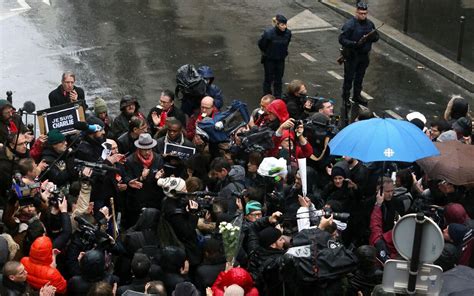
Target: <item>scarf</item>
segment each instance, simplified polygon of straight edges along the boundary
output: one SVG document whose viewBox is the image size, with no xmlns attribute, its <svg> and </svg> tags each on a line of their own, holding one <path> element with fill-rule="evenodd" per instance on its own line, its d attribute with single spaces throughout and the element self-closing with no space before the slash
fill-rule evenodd
<svg viewBox="0 0 474 296">
<path fill-rule="evenodd" d="M 11 134 L 16 133 L 14 134 L 18 133 L 18 129 L 13 120 L 9 120 L 9 128 L 8 128 L 10 133 L 13 133 Z"/>
<path fill-rule="evenodd" d="M 145 168 L 149 168 L 151 165 L 153 161 L 154 157 L 153 152 L 148 159 L 143 158 L 139 152 L 138 148 L 136 152 L 135 152 L 137 157 L 140 162 L 144 167 Z"/>
<path fill-rule="evenodd" d="M 159 127 L 163 127 L 165 125 L 167 117 L 168 117 L 167 114 L 167 113 L 168 112 L 165 111 L 161 112 L 160 116 L 160 120 Z"/>
</svg>

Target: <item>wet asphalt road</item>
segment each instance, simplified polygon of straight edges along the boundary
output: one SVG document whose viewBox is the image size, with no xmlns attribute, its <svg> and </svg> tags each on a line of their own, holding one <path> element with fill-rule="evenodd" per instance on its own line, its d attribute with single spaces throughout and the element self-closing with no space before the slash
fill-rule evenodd
<svg viewBox="0 0 474 296">
<path fill-rule="evenodd" d="M 210 65 L 214 70 L 217 84 L 223 91 L 227 104 L 233 99 L 243 100 L 252 107 L 256 106 L 260 97 L 263 72 L 256 43 L 263 29 L 271 24 L 271 17 L 278 12 L 290 18 L 302 12 L 303 8 L 292 1 L 182 0 L 145 1 L 91 0 L 76 1 L 30 0 L 22 1 L 0 0 L 0 40 L 2 47 L 0 58 L 0 95 L 4 96 L 6 90 L 14 90 L 14 104 L 19 108 L 25 100 L 33 100 L 39 109 L 48 107 L 47 94 L 58 85 L 63 70 L 73 70 L 77 75 L 77 85 L 84 88 L 88 101 L 99 95 L 107 100 L 110 112 L 117 113 L 120 97 L 125 94 L 137 95 L 145 111 L 158 103 L 159 90 L 165 88 L 174 89 L 176 69 L 183 64 Z M 414 110 L 423 112 L 428 118 L 441 114 L 450 94 L 459 94 L 472 99 L 473 95 L 382 42 L 374 46 L 363 89 L 375 99 L 369 105 L 376 111 L 390 109 L 402 115 Z M 338 105 L 342 82 L 327 72 L 342 74 L 343 70 L 335 61 L 338 56 L 338 30 L 323 30 L 314 32 L 294 34 L 286 67 L 284 80 L 301 79 L 307 82 L 310 94 L 318 93 L 322 96 L 335 98 Z M 346 19 L 315 1 L 310 11 L 339 29 Z M 300 53 L 305 53 L 316 61 L 310 61 Z"/>
</svg>

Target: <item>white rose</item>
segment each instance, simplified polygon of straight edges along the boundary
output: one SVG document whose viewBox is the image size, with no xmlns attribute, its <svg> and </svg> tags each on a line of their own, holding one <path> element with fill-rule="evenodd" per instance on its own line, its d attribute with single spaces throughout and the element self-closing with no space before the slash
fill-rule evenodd
<svg viewBox="0 0 474 296">
<path fill-rule="evenodd" d="M 232 230 L 232 225 L 230 224 L 226 224 L 225 227 L 227 230 Z"/>
</svg>

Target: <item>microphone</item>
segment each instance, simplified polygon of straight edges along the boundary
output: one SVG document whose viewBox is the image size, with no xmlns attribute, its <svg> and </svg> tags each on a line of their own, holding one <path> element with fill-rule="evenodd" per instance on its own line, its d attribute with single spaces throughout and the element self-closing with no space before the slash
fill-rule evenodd
<svg viewBox="0 0 474 296">
<path fill-rule="evenodd" d="M 120 170 L 114 167 L 98 163 L 89 162 L 81 160 L 75 159 L 74 158 L 74 163 L 77 164 L 81 165 L 94 169 L 106 170 L 115 172 L 120 173 Z"/>
<path fill-rule="evenodd" d="M 84 131 L 95 132 L 103 130 L 101 126 L 97 124 L 91 125 L 87 124 L 87 122 L 82 121 L 78 121 L 73 124 L 73 128 L 77 130 Z"/>
<path fill-rule="evenodd" d="M 26 112 L 24 113 L 30 114 L 34 113 L 36 109 L 35 103 L 34 103 L 31 101 L 25 101 L 22 108 L 19 109 L 19 113 Z"/>
</svg>

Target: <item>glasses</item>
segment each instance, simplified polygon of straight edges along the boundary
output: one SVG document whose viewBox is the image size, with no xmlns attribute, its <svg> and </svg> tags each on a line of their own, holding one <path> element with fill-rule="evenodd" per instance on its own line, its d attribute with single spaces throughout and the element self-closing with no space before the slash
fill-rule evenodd
<svg viewBox="0 0 474 296">
<path fill-rule="evenodd" d="M 256 212 L 258 213 L 252 212 L 254 213 L 250 213 L 249 216 L 256 217 L 262 217 L 262 213 L 260 212 Z"/>
</svg>

